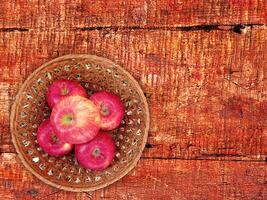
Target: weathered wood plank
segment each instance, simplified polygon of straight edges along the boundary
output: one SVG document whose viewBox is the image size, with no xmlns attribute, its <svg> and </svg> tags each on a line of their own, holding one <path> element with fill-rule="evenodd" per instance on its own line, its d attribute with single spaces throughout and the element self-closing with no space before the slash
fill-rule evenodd
<svg viewBox="0 0 267 200">
<path fill-rule="evenodd" d="M 149 0 L 108 0 L 104 1 L 86 0 L 61 0 L 41 1 L 35 0 L 28 2 L 21 0 L 2 0 L 0 6 L 0 30 L 7 31 L 34 29 L 44 30 L 53 29 L 62 30 L 89 27 L 107 27 L 111 26 L 128 27 L 150 27 L 190 26 L 216 24 L 228 25 L 231 24 L 267 24 L 267 2 L 264 0 L 234 0 L 214 1 L 192 0 L 188 1 L 172 0 L 163 1 L 159 0 L 147 1 Z"/>
<path fill-rule="evenodd" d="M 108 58 L 123 66 L 139 81 L 148 98 L 151 115 L 151 127 L 149 135 L 149 147 L 145 153 L 144 157 L 156 157 L 190 159 L 226 159 L 249 160 L 265 160 L 267 153 L 266 137 L 267 101 L 266 57 L 267 41 L 267 31 L 263 29 L 248 29 L 246 33 L 240 34 L 230 31 L 199 31 L 187 32 L 183 31 L 109 30 L 77 31 L 62 32 L 52 31 L 0 32 L 0 51 L 1 55 L 0 64 L 0 122 L 1 142 L 0 147 L 2 152 L 14 152 L 10 139 L 9 124 L 9 108 L 20 85 L 31 72 L 43 63 L 58 56 L 71 53 L 83 53 L 94 54 Z"/>
<path fill-rule="evenodd" d="M 1 161 L 0 168 L 1 193 L 1 198 L 6 199 L 31 199 L 31 197 L 34 197 L 38 195 L 43 196 L 47 194 L 52 193 L 56 191 L 57 190 L 49 187 L 45 187 L 34 179 L 32 175 L 23 169 L 21 163 L 18 163 L 18 159 L 16 154 L 7 154 L 3 153 L 5 154 L 1 154 L 0 161 Z M 31 187 L 34 186 L 34 188 Z"/>
<path fill-rule="evenodd" d="M 7 199 L 52 199 L 59 200 L 68 198 L 69 199 L 134 199 L 174 199 L 172 200 L 194 199 L 198 200 L 203 199 L 262 199 L 266 199 L 267 195 L 266 186 L 266 176 L 267 171 L 266 164 L 261 162 L 216 161 L 199 161 L 193 160 L 189 161 L 175 160 L 142 159 L 134 170 L 127 176 L 121 180 L 105 189 L 92 193 L 75 193 L 60 191 L 42 183 L 25 170 L 17 158 L 16 154 L 3 153 L 0 157 L 0 197 Z"/>
</svg>

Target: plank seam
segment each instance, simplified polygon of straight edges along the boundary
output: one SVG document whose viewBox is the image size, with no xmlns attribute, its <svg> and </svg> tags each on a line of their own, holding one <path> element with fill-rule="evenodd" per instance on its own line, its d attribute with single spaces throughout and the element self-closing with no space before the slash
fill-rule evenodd
<svg viewBox="0 0 267 200">
<path fill-rule="evenodd" d="M 215 24 L 211 24 L 209 25 L 205 25 L 185 26 L 176 26 L 169 27 L 159 26 L 150 27 L 136 26 L 107 26 L 87 27 L 79 27 L 75 29 L 78 31 L 84 31 L 105 30 L 115 31 L 124 30 L 154 30 L 173 31 L 182 31 L 186 32 L 193 31 L 204 31 L 208 32 L 216 30 L 223 31 L 231 31 L 242 34 L 241 33 L 246 29 L 251 28 L 267 28 L 267 24 L 233 24 L 227 25 Z"/>
<path fill-rule="evenodd" d="M 218 161 L 235 162 L 260 162 L 262 163 L 266 162 L 267 164 L 267 156 L 266 158 L 262 160 L 248 159 L 246 160 L 238 159 L 238 156 L 237 159 L 234 159 L 230 157 L 214 157 L 200 158 L 186 158 L 170 157 L 171 158 L 163 157 L 151 157 L 143 156 L 139 159 L 144 160 L 182 160 L 186 161 L 197 160 L 214 161 Z M 17 153 L 11 152 L 4 152 L 6 153 L 1 152 L 0 155 L 1 157 L 1 154 L 6 154 L 4 153 L 11 154 L 16 154 L 17 156 Z M 245 156 L 244 158 L 246 158 Z"/>
<path fill-rule="evenodd" d="M 251 29 L 254 28 L 263 28 L 263 29 L 267 28 L 267 24 L 231 24 L 227 25 L 221 24 L 208 24 L 210 25 L 205 25 L 185 26 L 173 26 L 169 27 L 159 26 L 148 27 L 138 26 L 108 26 L 84 27 L 80 27 L 74 28 L 74 30 L 79 31 L 93 31 L 97 30 L 116 31 L 114 32 L 121 30 L 153 30 L 174 31 L 182 31 L 186 32 L 195 31 L 204 31 L 208 32 L 216 30 L 223 31 L 232 31 L 240 34 L 245 30 L 249 28 Z M 17 27 L 13 27 L 11 28 L 0 28 L 0 32 L 28 32 L 31 30 L 37 30 L 35 29 L 23 28 Z"/>
</svg>

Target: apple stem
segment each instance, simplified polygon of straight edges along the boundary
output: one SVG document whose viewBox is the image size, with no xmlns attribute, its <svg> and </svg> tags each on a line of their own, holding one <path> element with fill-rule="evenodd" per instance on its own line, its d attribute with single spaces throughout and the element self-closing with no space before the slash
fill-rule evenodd
<svg viewBox="0 0 267 200">
<path fill-rule="evenodd" d="M 52 143 L 56 143 L 58 139 L 56 135 L 54 133 L 53 135 L 52 133 L 51 138 Z"/>
<path fill-rule="evenodd" d="M 107 106 L 103 103 L 102 102 L 100 106 L 102 115 L 105 116 L 109 115 L 109 110 Z"/>
<path fill-rule="evenodd" d="M 102 155 L 101 152 L 102 151 L 98 148 L 95 148 L 92 153 L 94 157 L 97 157 Z"/>
<path fill-rule="evenodd" d="M 69 92 L 68 88 L 65 86 L 61 89 L 61 95 L 67 95 Z"/>
<path fill-rule="evenodd" d="M 62 119 L 62 123 L 66 125 L 68 125 L 73 121 L 73 117 L 72 114 L 66 114 Z"/>
</svg>

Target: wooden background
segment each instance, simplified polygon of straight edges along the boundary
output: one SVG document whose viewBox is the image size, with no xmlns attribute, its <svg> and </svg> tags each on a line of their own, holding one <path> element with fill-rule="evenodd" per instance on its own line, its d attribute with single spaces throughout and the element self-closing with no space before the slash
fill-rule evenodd
<svg viewBox="0 0 267 200">
<path fill-rule="evenodd" d="M 219 1 L 203 0 L 155 0 L 100 0 L 96 1 L 82 0 L 1 0 L 0 7 L 0 150 L 0 199 L 52 199 L 122 199 L 126 200 L 153 199 L 194 199 L 198 200 L 211 199 L 267 199 L 267 88 L 267 0 L 223 0 Z M 138 166 L 127 176 L 109 187 L 93 193 L 74 193 L 62 191 L 45 185 L 25 170 L 18 158 L 11 141 L 9 125 L 10 107 L 20 86 L 30 73 L 43 63 L 62 55 L 71 53 L 83 53 L 94 54 L 108 58 L 124 67 L 138 80 L 148 98 L 151 114 L 151 126 L 148 143 Z"/>
</svg>

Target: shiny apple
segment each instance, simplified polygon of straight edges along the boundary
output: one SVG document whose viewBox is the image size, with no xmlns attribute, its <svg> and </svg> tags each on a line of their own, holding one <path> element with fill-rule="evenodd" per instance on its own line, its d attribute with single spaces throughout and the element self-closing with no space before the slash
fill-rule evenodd
<svg viewBox="0 0 267 200">
<path fill-rule="evenodd" d="M 76 95 L 85 97 L 89 97 L 88 96 L 85 90 L 78 82 L 70 80 L 59 80 L 54 82 L 49 86 L 47 94 L 47 101 L 50 108 L 53 108 L 54 105 L 64 98 L 70 96 Z"/>
<path fill-rule="evenodd" d="M 59 102 L 53 107 L 50 119 L 53 128 L 57 136 L 63 141 L 73 144 L 78 144 L 85 143 L 93 139 L 97 134 L 100 128 L 100 122 L 101 118 L 99 110 L 95 104 L 87 98 L 79 96 L 70 96 L 63 99 Z"/>
<path fill-rule="evenodd" d="M 75 155 L 79 164 L 85 168 L 93 170 L 100 171 L 106 169 L 112 162 L 114 158 L 115 152 L 115 144 L 111 136 L 107 133 L 103 132 L 99 132 L 97 136 L 94 139 L 87 143 L 83 144 L 75 145 Z"/>
<path fill-rule="evenodd" d="M 48 154 L 52 156 L 62 156 L 68 154 L 72 149 L 74 145 L 61 141 L 55 134 L 53 130 L 49 119 L 47 119 L 38 127 L 37 134 L 37 141 L 41 148 Z"/>
<path fill-rule="evenodd" d="M 100 111 L 101 117 L 101 121 L 100 126 L 102 130 L 110 130 L 114 129 L 119 126 L 124 116 L 124 110 L 125 112 L 124 106 L 120 98 L 116 95 L 112 93 L 106 91 L 102 91 L 94 94 L 90 97 L 90 101 L 91 100 L 96 104 Z"/>
</svg>

